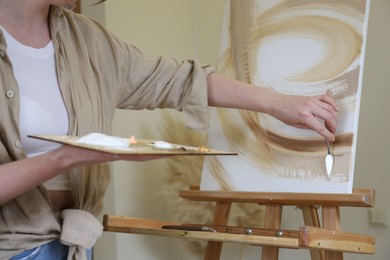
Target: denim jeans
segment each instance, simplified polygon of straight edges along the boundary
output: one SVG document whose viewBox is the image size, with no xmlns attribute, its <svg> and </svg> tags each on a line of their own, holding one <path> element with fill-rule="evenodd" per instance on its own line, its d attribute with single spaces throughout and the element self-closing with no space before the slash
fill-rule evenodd
<svg viewBox="0 0 390 260">
<path fill-rule="evenodd" d="M 23 252 L 18 255 L 11 257 L 10 260 L 67 260 L 68 253 L 69 247 L 60 243 L 58 239 L 49 243 L 33 249 L 27 250 Z M 91 253 L 92 255 L 92 250 L 87 250 L 87 256 L 89 260 L 93 259 L 92 258 Z"/>
</svg>

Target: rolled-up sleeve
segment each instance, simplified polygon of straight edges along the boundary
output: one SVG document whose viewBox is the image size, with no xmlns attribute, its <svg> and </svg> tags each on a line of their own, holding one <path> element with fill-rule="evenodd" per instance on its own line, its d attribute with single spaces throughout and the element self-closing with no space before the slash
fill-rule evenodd
<svg viewBox="0 0 390 260">
<path fill-rule="evenodd" d="M 171 108 L 184 112 L 186 125 L 189 129 L 204 129 L 208 127 L 208 111 L 207 88 L 207 76 L 215 70 L 210 66 L 201 64 L 195 60 L 188 60 L 180 61 L 171 57 L 160 57 L 148 56 L 134 46 L 128 45 L 128 65 L 123 67 L 128 68 L 127 80 L 122 88 L 120 100 L 117 108 L 141 110 L 142 109 Z"/>
</svg>

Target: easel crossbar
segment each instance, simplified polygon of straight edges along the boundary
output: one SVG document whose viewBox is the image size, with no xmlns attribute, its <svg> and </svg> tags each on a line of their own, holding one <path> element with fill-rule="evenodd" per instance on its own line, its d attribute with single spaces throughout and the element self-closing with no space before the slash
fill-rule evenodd
<svg viewBox="0 0 390 260">
<path fill-rule="evenodd" d="M 374 207 L 375 201 L 375 191 L 371 189 L 354 189 L 352 194 L 325 194 L 303 193 L 259 192 L 213 191 L 200 191 L 198 186 L 189 190 L 179 192 L 180 196 L 188 200 L 216 202 L 212 223 L 208 224 L 180 224 L 172 222 L 134 218 L 110 215 L 105 215 L 103 221 L 105 231 L 162 236 L 191 240 L 203 240 L 208 242 L 204 260 L 219 259 L 224 241 L 251 245 L 262 246 L 262 259 L 271 260 L 278 259 L 278 248 L 310 249 L 311 260 L 343 260 L 343 252 L 366 254 L 375 254 L 375 237 L 342 231 L 340 221 L 340 206 L 363 207 Z M 227 226 L 231 206 L 233 202 L 254 203 L 265 206 L 264 228 L 251 228 Z M 282 206 L 296 206 L 302 209 L 305 225 L 297 230 L 281 230 Z M 321 225 L 317 208 L 321 206 L 322 218 L 322 225 Z"/>
<path fill-rule="evenodd" d="M 184 198 L 188 200 L 197 201 L 231 202 L 254 203 L 263 205 L 270 204 L 276 204 L 296 206 L 310 206 L 314 205 L 331 206 L 370 207 L 374 207 L 375 203 L 375 191 L 371 189 L 354 189 L 352 194 L 329 194 L 307 193 L 295 193 L 273 192 L 249 192 L 227 191 L 210 191 L 188 190 L 180 191 L 180 197 Z"/>
<path fill-rule="evenodd" d="M 311 227 L 301 227 L 299 231 L 287 230 L 276 230 L 256 228 L 251 228 L 252 234 L 236 234 L 243 231 L 243 227 L 225 226 L 219 226 L 207 225 L 207 227 L 217 230 L 219 232 L 184 230 L 179 227 L 199 227 L 204 225 L 194 224 L 181 224 L 165 221 L 124 217 L 125 216 L 104 215 L 103 221 L 104 231 L 161 236 L 190 240 L 196 240 L 220 242 L 229 242 L 259 246 L 266 246 L 295 249 L 303 248 L 306 249 L 319 249 L 323 250 L 370 254 L 374 253 L 374 239 L 369 236 L 345 232 L 341 231 L 327 230 Z M 177 229 L 164 229 L 163 227 L 168 225 L 177 227 Z"/>
</svg>

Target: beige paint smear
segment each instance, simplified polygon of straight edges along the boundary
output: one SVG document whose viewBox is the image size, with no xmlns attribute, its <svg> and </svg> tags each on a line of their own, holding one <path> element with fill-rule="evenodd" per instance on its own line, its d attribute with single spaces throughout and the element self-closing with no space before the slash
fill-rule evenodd
<svg viewBox="0 0 390 260">
<path fill-rule="evenodd" d="M 322 44 L 327 53 L 323 56 L 323 60 L 319 61 L 316 66 L 304 72 L 300 72 L 286 80 L 290 81 L 307 82 L 316 82 L 330 79 L 338 75 L 345 70 L 359 57 L 362 44 L 362 36 L 354 30 L 352 26 L 340 20 L 328 17 L 314 16 L 303 16 L 301 17 L 295 17 L 287 20 L 274 23 L 264 26 L 263 19 L 259 19 L 254 27 L 254 32 L 251 36 L 251 45 L 250 49 L 252 53 L 248 56 L 254 58 L 250 61 L 253 75 L 257 70 L 257 58 L 257 50 L 265 43 L 269 41 L 273 41 L 279 38 L 291 38 L 296 37 L 307 38 L 311 38 Z"/>
<path fill-rule="evenodd" d="M 359 67 L 347 71 L 348 67 L 359 58 L 362 44 L 362 35 L 350 24 L 332 16 L 304 15 L 309 10 L 337 12 L 360 21 L 364 20 L 365 5 L 360 1 L 323 1 L 303 0 L 299 1 L 283 1 L 259 15 L 255 16 L 256 1 L 232 1 L 231 25 L 230 29 L 231 45 L 219 61 L 219 71 L 252 84 L 252 76 L 256 71 L 255 57 L 257 51 L 262 44 L 277 37 L 308 37 L 321 42 L 327 52 L 323 59 L 310 69 L 286 80 L 293 81 L 315 83 L 322 81 L 329 85 L 348 86 L 344 89 L 339 88 L 332 92 L 339 101 L 346 97 L 355 96 L 358 87 Z M 261 115 L 252 112 L 240 111 L 240 116 L 243 124 L 251 130 L 251 135 L 244 134 L 229 113 L 220 109 L 218 112 L 226 138 L 231 146 L 237 149 L 260 169 L 270 174 L 277 174 L 287 177 L 298 178 L 294 172 L 299 171 L 302 178 L 315 178 L 324 176 L 323 159 L 316 158 L 321 154 L 326 152 L 325 141 L 315 140 L 296 140 L 273 133 L 270 129 L 265 130 L 261 125 Z M 352 141 L 353 137 L 352 133 L 338 133 L 335 144 L 337 148 L 333 151 L 336 155 L 335 173 L 340 175 L 347 174 L 350 161 Z M 221 167 L 214 167 L 214 176 L 220 175 L 219 180 L 228 176 Z M 347 180 L 348 176 L 341 176 L 342 180 Z"/>
</svg>

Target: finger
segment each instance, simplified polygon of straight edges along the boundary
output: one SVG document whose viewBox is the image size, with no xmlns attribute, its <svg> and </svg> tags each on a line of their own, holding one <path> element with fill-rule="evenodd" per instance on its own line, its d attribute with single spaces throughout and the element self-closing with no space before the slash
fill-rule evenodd
<svg viewBox="0 0 390 260">
<path fill-rule="evenodd" d="M 337 112 L 338 110 L 339 112 L 339 108 L 336 103 L 334 99 L 328 95 L 327 94 L 319 96 L 319 100 L 324 102 L 331 106 L 332 106 L 333 110 Z"/>
<path fill-rule="evenodd" d="M 334 134 L 326 127 L 326 125 L 321 122 L 315 117 L 311 117 L 306 120 L 305 125 L 309 128 L 315 131 L 328 140 L 332 142 L 335 140 Z"/>
<path fill-rule="evenodd" d="M 318 103 L 319 107 L 320 107 L 329 113 L 331 113 L 334 119 L 336 119 L 337 115 L 337 110 L 335 110 L 333 105 L 323 101 L 319 100 L 318 99 L 319 105 Z"/>
<path fill-rule="evenodd" d="M 337 123 L 337 121 L 336 114 L 328 111 L 325 109 L 318 109 L 314 112 L 313 113 L 314 117 L 316 117 L 322 120 L 323 120 L 324 123 L 326 128 L 333 133 L 336 131 Z"/>
</svg>

